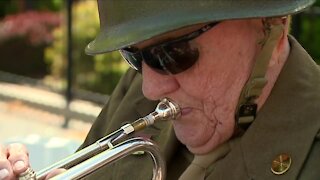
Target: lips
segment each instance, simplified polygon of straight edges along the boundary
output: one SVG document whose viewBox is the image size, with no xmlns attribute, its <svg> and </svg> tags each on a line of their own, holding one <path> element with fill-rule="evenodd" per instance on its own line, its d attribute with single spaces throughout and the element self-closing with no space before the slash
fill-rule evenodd
<svg viewBox="0 0 320 180">
<path fill-rule="evenodd" d="M 184 107 L 186 108 L 182 108 L 181 111 L 181 115 L 184 116 L 189 114 L 190 112 L 191 114 L 192 108 L 188 107 Z"/>
</svg>

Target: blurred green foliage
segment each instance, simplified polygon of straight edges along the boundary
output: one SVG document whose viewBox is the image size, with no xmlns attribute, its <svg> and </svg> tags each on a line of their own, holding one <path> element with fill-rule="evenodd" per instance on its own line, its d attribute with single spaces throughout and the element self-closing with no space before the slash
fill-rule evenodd
<svg viewBox="0 0 320 180">
<path fill-rule="evenodd" d="M 302 17 L 302 27 L 301 33 L 299 36 L 299 41 L 302 45 L 307 51 L 314 59 L 319 65 L 320 63 L 320 18 L 318 17 Z"/>
<path fill-rule="evenodd" d="M 10 14 L 15 14 L 15 13 L 27 10 L 31 10 L 29 9 L 44 11 L 42 10 L 51 11 L 60 11 L 64 4 L 64 0 L 0 0 L 0 18 Z"/>
<path fill-rule="evenodd" d="M 74 86 L 78 88 L 84 89 L 107 94 L 110 94 L 121 76 L 128 67 L 124 61 L 121 58 L 120 54 L 117 52 L 94 56 L 89 56 L 84 53 L 84 49 L 88 43 L 94 39 L 99 30 L 99 26 L 98 11 L 96 1 L 88 0 L 84 1 L 79 1 L 74 3 L 73 12 L 73 28 L 73 41 L 72 45 L 74 70 L 73 71 Z M 50 65 L 51 73 L 51 77 L 61 80 L 65 78 L 66 66 L 67 61 L 66 56 L 67 43 L 66 42 L 66 23 L 63 23 L 63 25 L 56 29 L 53 34 L 54 40 L 52 45 L 45 49 L 45 59 Z"/>
<path fill-rule="evenodd" d="M 299 41 L 302 45 L 318 64 L 320 64 L 320 0 L 317 0 L 312 10 L 300 16 L 300 32 L 297 36 Z"/>
</svg>

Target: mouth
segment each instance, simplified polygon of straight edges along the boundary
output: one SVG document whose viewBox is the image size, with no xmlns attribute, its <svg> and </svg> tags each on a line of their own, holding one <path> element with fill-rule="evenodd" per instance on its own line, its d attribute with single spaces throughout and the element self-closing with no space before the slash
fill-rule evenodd
<svg viewBox="0 0 320 180">
<path fill-rule="evenodd" d="M 192 109 L 191 107 L 184 107 L 186 108 L 182 108 L 181 111 L 181 116 L 185 116 L 191 113 Z"/>
</svg>

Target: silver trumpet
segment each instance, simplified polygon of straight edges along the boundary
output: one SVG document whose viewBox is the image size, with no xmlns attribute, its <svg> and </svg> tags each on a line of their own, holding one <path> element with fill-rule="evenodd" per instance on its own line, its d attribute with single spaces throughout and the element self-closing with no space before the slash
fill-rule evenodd
<svg viewBox="0 0 320 180">
<path fill-rule="evenodd" d="M 131 124 L 127 124 L 110 134 L 100 139 L 93 144 L 56 163 L 36 173 L 30 168 L 25 172 L 20 175 L 19 179 L 28 179 L 32 180 L 37 179 L 42 179 L 48 175 L 48 173 L 55 169 L 62 168 L 68 169 L 67 171 L 52 178 L 55 179 L 59 179 L 63 180 L 68 179 L 80 179 L 100 168 L 105 165 L 109 164 L 135 152 L 140 151 L 144 151 L 151 155 L 154 164 L 153 171 L 153 180 L 160 180 L 165 179 L 166 167 L 164 161 L 157 145 L 151 141 L 143 138 L 133 138 L 125 140 L 128 135 L 134 132 L 139 131 L 159 121 L 176 119 L 181 113 L 179 106 L 170 100 L 165 98 L 158 104 L 155 110 L 148 115 L 135 121 Z"/>
</svg>

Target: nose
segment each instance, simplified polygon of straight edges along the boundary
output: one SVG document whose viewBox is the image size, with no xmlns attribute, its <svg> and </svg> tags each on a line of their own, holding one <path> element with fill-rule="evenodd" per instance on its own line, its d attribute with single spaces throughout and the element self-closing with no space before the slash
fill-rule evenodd
<svg viewBox="0 0 320 180">
<path fill-rule="evenodd" d="M 144 96 L 151 100 L 158 100 L 164 97 L 175 91 L 179 88 L 179 86 L 178 82 L 173 75 L 168 75 L 160 74 L 152 69 L 147 65 L 143 62 L 142 67 L 142 74 L 143 80 L 142 85 L 142 89 Z"/>
</svg>

